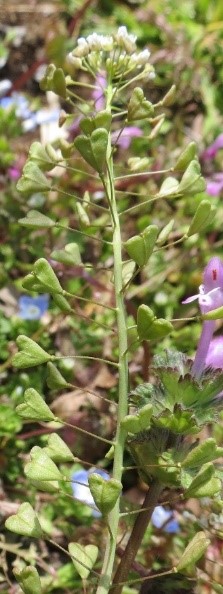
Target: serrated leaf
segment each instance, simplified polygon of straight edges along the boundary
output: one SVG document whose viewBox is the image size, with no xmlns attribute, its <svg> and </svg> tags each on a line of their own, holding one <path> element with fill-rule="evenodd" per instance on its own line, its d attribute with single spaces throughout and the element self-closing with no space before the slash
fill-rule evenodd
<svg viewBox="0 0 223 594">
<path fill-rule="evenodd" d="M 6 520 L 5 525 L 7 529 L 15 533 L 30 537 L 39 538 L 43 537 L 42 530 L 38 518 L 31 505 L 27 501 L 26 503 L 21 504 L 17 513 L 11 516 Z"/>
<path fill-rule="evenodd" d="M 32 388 L 28 388 L 24 394 L 24 403 L 20 404 L 16 407 L 16 411 L 19 416 L 26 419 L 42 421 L 48 422 L 54 420 L 54 415 L 49 408 L 40 394 L 36 390 Z"/>
<path fill-rule="evenodd" d="M 113 509 L 120 494 L 122 490 L 122 486 L 120 482 L 115 479 L 106 480 L 101 476 L 96 473 L 91 473 L 93 474 L 89 474 L 89 487 L 92 495 L 94 499 L 96 505 L 102 514 L 102 515 L 106 516 Z"/>
<path fill-rule="evenodd" d="M 72 560 L 76 570 L 82 579 L 86 579 L 88 576 L 97 559 L 98 553 L 98 547 L 95 545 L 87 545 L 85 546 L 78 543 L 73 543 L 69 543 L 68 548 L 69 552 L 72 557 Z"/>
<path fill-rule="evenodd" d="M 37 446 L 34 446 L 30 452 L 31 462 L 26 463 L 24 470 L 26 476 L 32 480 L 41 481 L 61 481 L 63 477 L 56 465 L 46 453 L 44 450 Z"/>
<path fill-rule="evenodd" d="M 49 436 L 47 446 L 43 448 L 42 452 L 43 451 L 50 457 L 53 462 L 57 463 L 72 462 L 74 461 L 74 457 L 72 453 L 68 447 L 65 443 L 60 437 L 57 433 L 53 433 Z"/>
<path fill-rule="evenodd" d="M 21 587 L 23 591 L 24 594 L 40 594 L 42 593 L 42 589 L 40 579 L 38 572 L 36 568 L 32 566 L 28 566 L 21 570 L 21 571 L 16 568 L 13 569 L 13 573 L 17 581 Z"/>
<path fill-rule="evenodd" d="M 188 565 L 196 563 L 203 555 L 210 543 L 210 540 L 206 536 L 206 535 L 203 531 L 199 531 L 194 537 L 186 548 L 179 562 L 176 567 L 177 571 L 180 572 L 185 569 Z"/>
<path fill-rule="evenodd" d="M 40 211 L 32 210 L 27 213 L 26 218 L 22 218 L 18 220 L 18 221 L 20 225 L 32 228 L 38 227 L 36 228 L 50 228 L 56 225 L 55 221 L 54 221 L 47 216 L 43 215 Z"/>
<path fill-rule="evenodd" d="M 45 351 L 35 342 L 29 338 L 24 335 L 19 335 L 16 342 L 20 351 L 14 355 L 12 362 L 13 365 L 18 368 L 24 368 L 38 365 L 46 362 L 52 360 L 55 356 L 50 355 Z"/>
</svg>

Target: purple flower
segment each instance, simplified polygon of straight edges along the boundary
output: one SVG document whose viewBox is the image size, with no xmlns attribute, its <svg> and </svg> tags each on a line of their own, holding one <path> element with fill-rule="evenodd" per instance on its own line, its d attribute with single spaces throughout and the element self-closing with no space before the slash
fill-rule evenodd
<svg viewBox="0 0 223 594">
<path fill-rule="evenodd" d="M 112 133 L 112 142 L 117 144 L 119 146 L 124 150 L 126 150 L 129 148 L 132 138 L 142 136 L 142 131 L 139 127 L 133 126 L 126 126 L 122 131 L 118 130 Z"/>
<path fill-rule="evenodd" d="M 217 337 L 216 337 L 210 342 L 208 351 L 206 359 L 206 366 L 209 366 L 216 369 L 222 368 L 223 370 L 223 337 L 219 336 Z"/>
<path fill-rule="evenodd" d="M 105 107 L 105 95 L 104 91 L 107 83 L 106 76 L 105 72 L 99 72 L 96 77 L 95 82 L 97 89 L 93 90 L 92 97 L 94 99 L 95 103 L 95 109 L 96 111 L 100 111 L 104 109 Z"/>
<path fill-rule="evenodd" d="M 179 532 L 180 528 L 178 523 L 176 519 L 175 521 L 174 514 L 174 512 L 166 510 L 163 506 L 159 505 L 160 506 L 156 506 L 154 510 L 152 515 L 151 520 L 154 526 L 159 529 L 163 529 L 166 532 L 170 533 L 174 533 Z"/>
<path fill-rule="evenodd" d="M 73 496 L 81 502 L 84 503 L 92 508 L 92 516 L 97 518 L 102 516 L 100 512 L 96 506 L 88 485 L 89 485 L 88 481 L 89 475 L 94 473 L 102 476 L 105 480 L 109 480 L 109 476 L 107 472 L 106 472 L 101 469 L 92 469 L 88 471 L 84 469 L 82 469 L 73 473 L 71 477 L 72 482 L 71 483 L 73 494 Z"/>
<path fill-rule="evenodd" d="M 197 299 L 200 307 L 201 313 L 206 313 L 215 309 L 223 305 L 223 262 L 217 257 L 213 257 L 204 269 L 203 278 L 203 283 L 199 288 L 199 293 L 190 297 L 183 301 L 184 304 L 192 302 Z M 204 368 L 209 347 L 215 327 L 215 320 L 207 320 L 204 321 L 201 335 L 194 361 L 192 371 L 194 377 L 199 378 Z"/>
<path fill-rule="evenodd" d="M 49 295 L 43 294 L 37 297 L 33 297 L 25 295 L 20 296 L 18 302 L 19 308 L 18 315 L 21 319 L 28 320 L 37 320 L 41 318 L 48 308 L 49 302 Z"/>
<path fill-rule="evenodd" d="M 14 166 L 9 167 L 7 171 L 9 178 L 13 181 L 17 181 L 21 175 L 21 171 L 18 167 L 14 165 Z"/>
<path fill-rule="evenodd" d="M 212 179 L 207 180 L 206 191 L 210 196 L 217 196 L 222 192 L 223 188 L 223 173 L 218 173 L 214 174 Z"/>
<path fill-rule="evenodd" d="M 209 160 L 214 159 L 219 149 L 223 148 L 223 134 L 220 134 L 215 140 L 208 148 L 204 150 L 201 156 L 203 160 Z"/>
</svg>

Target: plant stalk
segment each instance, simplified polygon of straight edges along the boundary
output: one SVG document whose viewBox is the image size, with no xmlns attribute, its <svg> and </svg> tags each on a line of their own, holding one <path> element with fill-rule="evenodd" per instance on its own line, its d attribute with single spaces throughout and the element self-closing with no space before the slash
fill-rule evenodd
<svg viewBox="0 0 223 594">
<path fill-rule="evenodd" d="M 128 574 L 134 561 L 139 548 L 155 507 L 157 504 L 163 487 L 159 481 L 154 480 L 146 494 L 143 504 L 141 509 L 145 508 L 144 512 L 140 512 L 137 517 L 131 534 L 127 545 L 115 575 L 112 585 L 112 594 L 121 594 L 123 586 L 123 582 L 128 578 Z"/>
<path fill-rule="evenodd" d="M 119 379 L 118 394 L 119 396 L 117 414 L 117 426 L 115 439 L 114 454 L 113 477 L 121 482 L 122 476 L 123 460 L 125 440 L 125 434 L 121 427 L 121 422 L 128 412 L 128 372 L 127 333 L 126 314 L 123 295 L 122 266 L 122 245 L 120 224 L 116 201 L 114 184 L 113 161 L 111 146 L 111 140 L 108 147 L 107 167 L 108 173 L 106 183 L 106 191 L 111 214 L 113 237 L 114 275 L 115 300 L 116 304 L 116 315 L 118 335 L 119 351 Z M 102 570 L 96 594 L 107 594 L 110 588 L 115 558 L 116 546 L 118 531 L 120 508 L 120 497 L 115 506 L 108 516 L 108 531 L 106 548 Z M 110 103 L 112 95 L 112 86 L 107 92 L 107 109 L 110 108 Z"/>
</svg>

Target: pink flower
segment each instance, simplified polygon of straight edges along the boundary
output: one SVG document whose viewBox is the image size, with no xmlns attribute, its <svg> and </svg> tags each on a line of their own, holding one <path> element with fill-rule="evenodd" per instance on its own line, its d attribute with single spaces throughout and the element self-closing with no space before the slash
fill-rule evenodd
<svg viewBox="0 0 223 594">
<path fill-rule="evenodd" d="M 205 160 L 209 160 L 214 159 L 219 149 L 223 148 L 223 134 L 220 134 L 215 140 L 208 148 L 204 150 L 201 156 L 202 159 Z"/>
<path fill-rule="evenodd" d="M 206 189 L 207 193 L 211 196 L 217 196 L 222 192 L 223 188 L 223 173 L 218 173 L 214 174 L 212 179 L 207 180 L 207 184 Z"/>
<path fill-rule="evenodd" d="M 206 363 L 206 366 L 210 366 L 213 368 L 222 368 L 223 370 L 223 337 L 221 336 L 217 336 L 219 337 L 216 337 L 210 342 L 208 351 L 205 363 Z"/>
<path fill-rule="evenodd" d="M 199 288 L 199 293 L 190 297 L 183 301 L 184 304 L 198 300 L 201 312 L 206 313 L 215 309 L 223 305 L 223 262 L 217 257 L 213 257 L 204 269 L 203 278 L 203 283 Z M 204 321 L 202 331 L 192 369 L 193 377 L 199 378 L 205 366 L 210 343 L 212 339 L 215 327 L 215 320 L 210 320 Z"/>
<path fill-rule="evenodd" d="M 142 130 L 139 128 L 135 126 L 128 126 L 124 128 L 122 132 L 119 130 L 113 132 L 112 137 L 112 141 L 115 145 L 115 143 L 119 146 L 124 150 L 126 150 L 129 148 L 132 138 L 142 136 Z"/>
</svg>

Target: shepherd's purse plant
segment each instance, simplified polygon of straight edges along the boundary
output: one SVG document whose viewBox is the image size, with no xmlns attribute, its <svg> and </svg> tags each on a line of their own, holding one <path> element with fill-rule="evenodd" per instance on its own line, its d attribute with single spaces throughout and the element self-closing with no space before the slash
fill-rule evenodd
<svg viewBox="0 0 223 594">
<path fill-rule="evenodd" d="M 121 26 L 115 35 L 99 35 L 95 33 L 79 40 L 67 59 L 67 73 L 51 64 L 46 69 L 41 88 L 58 94 L 69 113 L 62 112 L 60 122 L 75 130 L 74 140 L 63 140 L 55 145 L 33 143 L 17 189 L 26 197 L 38 192 L 45 194 L 58 191 L 74 205 L 79 226 L 75 230 L 75 242 L 70 242 L 62 249 L 55 249 L 48 258 L 39 258 L 23 282 L 23 289 L 29 293 L 49 295 L 65 316 L 79 316 L 82 304 L 91 303 L 93 311 L 85 322 L 97 330 L 100 326 L 114 343 L 109 357 L 105 357 L 100 339 L 96 350 L 72 356 L 86 363 L 97 361 L 109 366 L 117 380 L 117 392 L 114 396 L 116 430 L 112 439 L 89 431 L 89 440 L 99 440 L 107 446 L 107 453 L 97 474 L 97 468 L 88 474 L 91 506 L 104 524 L 105 547 L 90 543 L 85 546 L 76 542 L 68 542 L 67 550 L 83 583 L 83 592 L 99 594 L 129 592 L 150 576 L 131 578 L 131 569 L 155 507 L 161 503 L 164 489 L 173 490 L 182 503 L 190 498 L 213 497 L 218 501 L 221 483 L 215 462 L 223 453 L 212 437 L 200 443 L 198 437 L 201 429 L 216 416 L 223 403 L 219 397 L 223 384 L 223 372 L 204 367 L 208 346 L 204 341 L 212 336 L 214 320 L 222 317 L 222 263 L 214 257 L 204 275 L 204 286 L 198 295 L 200 306 L 206 292 L 210 307 L 203 308 L 195 318 L 203 324 L 202 359 L 196 358 L 194 365 L 183 353 L 161 349 L 161 345 L 174 330 L 174 320 L 155 317 L 153 304 L 139 304 L 135 321 L 129 313 L 126 299 L 133 280 L 139 278 L 142 269 L 150 270 L 150 260 L 156 252 L 172 244 L 172 221 L 151 223 L 132 237 L 126 222 L 132 213 L 151 211 L 153 204 L 192 199 L 205 189 L 194 142 L 189 143 L 183 152 L 167 170 L 153 170 L 148 156 L 135 155 L 121 166 L 119 158 L 122 139 L 128 138 L 127 146 L 143 138 L 147 147 L 156 138 L 165 119 L 165 113 L 174 100 L 176 90 L 173 86 L 158 103 L 151 102 L 154 73 L 148 49 L 138 51 L 135 37 Z M 25 393 L 23 402 L 17 406 L 17 412 L 24 420 L 41 422 L 55 428 L 45 447 L 33 446 L 24 476 L 38 489 L 56 495 L 68 486 L 63 466 L 78 460 L 58 434 L 56 429 L 67 423 L 53 413 L 42 395 L 30 387 Z M 22 369 L 47 364 L 49 389 L 64 390 L 73 386 L 62 375 L 57 365 L 63 356 L 46 352 L 37 342 L 23 334 L 17 338 L 18 351 L 13 360 L 15 368 Z M 54 269 L 57 262 L 94 275 L 103 268 L 105 252 L 110 255 L 105 274 L 113 295 L 111 302 L 91 297 L 91 288 L 72 294 L 58 279 Z M 123 540 L 122 554 L 117 555 L 117 546 L 121 538 L 121 526 L 126 514 L 120 506 L 123 495 L 123 475 L 126 470 L 125 451 L 148 488 L 142 508 L 131 512 L 135 520 L 127 542 Z M 151 382 L 132 386 L 129 376 L 129 364 L 137 350 L 145 341 L 160 345 L 159 352 L 154 358 Z M 37 512 L 27 500 L 6 522 L 6 527 L 13 532 L 33 538 L 49 538 L 39 520 Z M 200 559 L 209 544 L 208 534 L 202 530 L 197 532 L 174 567 L 168 567 L 167 575 L 181 574 Z M 208 199 L 200 199 L 190 224 L 177 242 L 183 242 L 201 232 L 214 219 L 215 211 Z M 66 228 L 66 222 L 57 219 L 52 209 L 52 217 L 31 209 L 20 222 L 24 227 L 51 232 Z M 40 578 L 35 568 L 28 565 L 20 571 L 15 570 L 15 576 L 25 594 L 31 591 L 36 594 L 43 592 Z M 78 196 L 61 184 L 58 190 L 57 167 L 80 182 Z M 94 269 L 84 254 L 83 246 L 89 239 L 100 246 L 101 256 Z M 161 178 L 160 189 L 146 196 L 134 191 L 141 179 L 150 189 L 149 180 Z M 133 204 L 126 206 L 124 190 L 131 181 Z M 73 431 L 87 433 L 82 427 L 74 426 Z"/>
</svg>

